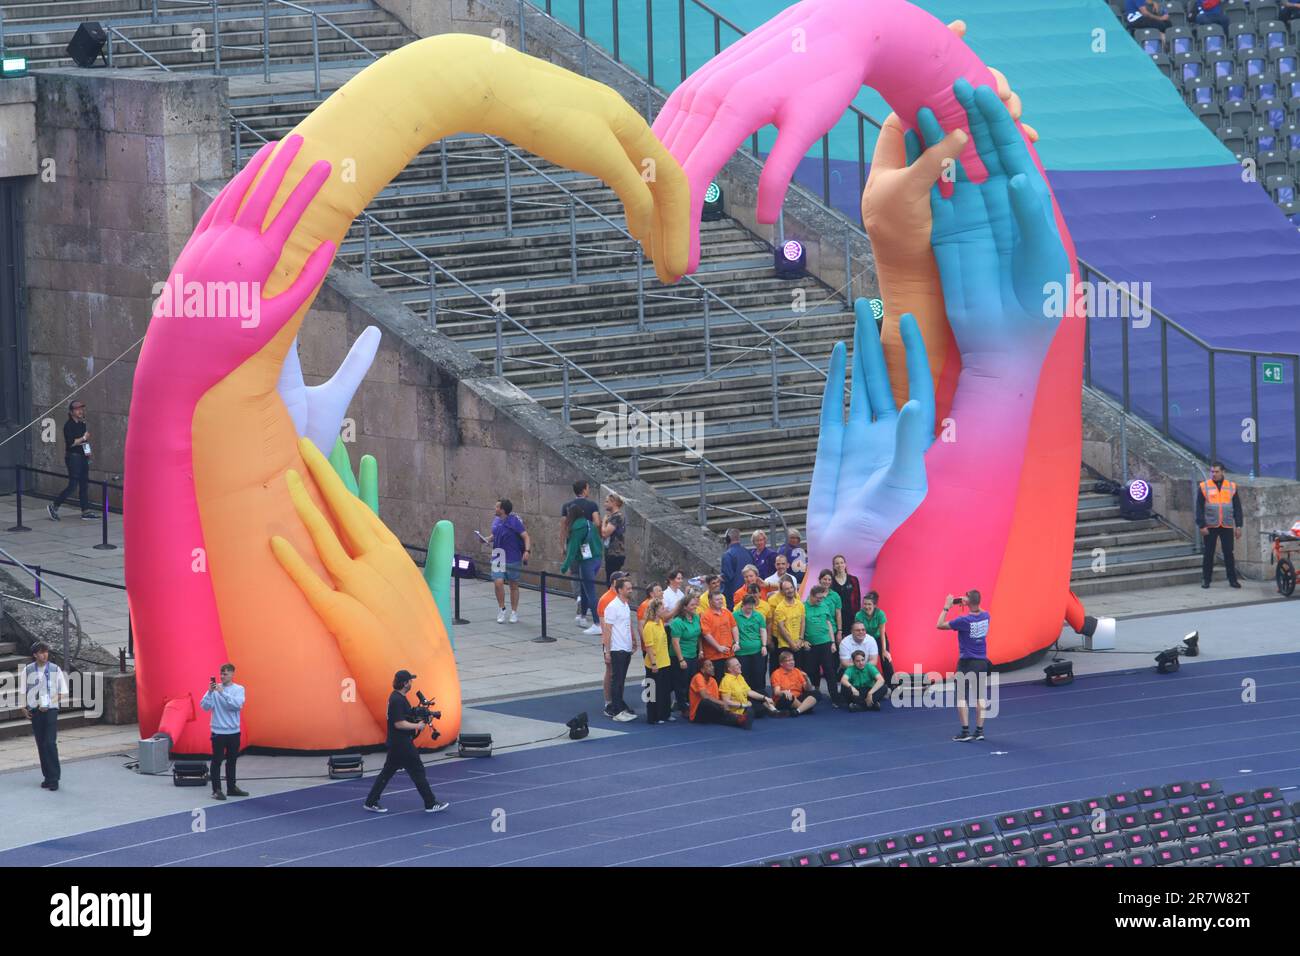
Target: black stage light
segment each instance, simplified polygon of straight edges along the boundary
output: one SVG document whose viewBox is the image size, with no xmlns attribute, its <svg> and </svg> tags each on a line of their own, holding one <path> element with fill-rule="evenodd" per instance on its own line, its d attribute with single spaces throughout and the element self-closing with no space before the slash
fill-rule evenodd
<svg viewBox="0 0 1300 956">
<path fill-rule="evenodd" d="M 1199 631 L 1193 631 L 1186 635 L 1183 641 L 1184 646 L 1182 653 L 1184 656 L 1193 657 L 1199 656 Z"/>
<path fill-rule="evenodd" d="M 359 778 L 364 774 L 364 766 L 363 757 L 358 754 L 344 754 L 342 755 L 331 755 L 328 759 L 328 775 L 330 779 L 340 779 Z"/>
<path fill-rule="evenodd" d="M 807 275 L 807 255 L 805 247 L 799 242 L 795 240 L 790 240 L 774 250 L 774 267 L 777 278 L 788 280 L 795 280 L 803 278 Z"/>
<path fill-rule="evenodd" d="M 573 740 L 579 740 L 587 737 L 589 733 L 588 714 L 583 712 L 568 721 L 566 725 L 569 730 L 569 738 Z"/>
<path fill-rule="evenodd" d="M 1159 653 L 1155 659 L 1157 666 L 1157 673 L 1163 674 L 1177 672 L 1180 666 L 1178 648 L 1171 648 Z"/>
<path fill-rule="evenodd" d="M 1057 661 L 1047 666 L 1044 670 L 1046 676 L 1045 683 L 1049 686 L 1062 686 L 1072 683 L 1074 678 L 1072 661 Z"/>
<path fill-rule="evenodd" d="M 1120 494 L 1120 507 L 1121 517 L 1131 520 L 1138 520 L 1150 518 L 1152 514 L 1153 497 L 1149 483 L 1142 479 L 1135 479 L 1125 484 Z"/>
<path fill-rule="evenodd" d="M 173 766 L 173 784 L 178 787 L 194 787 L 206 785 L 208 779 L 208 763 L 204 761 L 184 760 L 177 760 Z"/>
<path fill-rule="evenodd" d="M 67 55 L 81 68 L 92 67 L 102 54 L 107 40 L 107 35 L 100 22 L 88 21 L 80 24 L 66 49 Z"/>
<path fill-rule="evenodd" d="M 491 734 L 469 734 L 461 733 L 458 739 L 458 755 L 462 757 L 491 757 L 493 750 L 493 742 Z"/>
<path fill-rule="evenodd" d="M 458 578 L 465 578 L 472 579 L 476 577 L 476 565 L 474 559 L 467 555 L 456 553 L 454 557 L 452 576 Z"/>
<path fill-rule="evenodd" d="M 704 203 L 701 217 L 702 221 L 718 221 L 725 217 L 723 205 L 723 191 L 717 182 L 711 182 L 707 188 L 704 199 Z"/>
</svg>

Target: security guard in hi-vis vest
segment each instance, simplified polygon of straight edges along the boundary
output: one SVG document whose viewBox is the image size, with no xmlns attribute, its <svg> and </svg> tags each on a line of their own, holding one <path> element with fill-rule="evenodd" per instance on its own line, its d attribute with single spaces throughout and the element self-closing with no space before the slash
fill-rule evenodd
<svg viewBox="0 0 1300 956">
<path fill-rule="evenodd" d="M 1217 541 L 1222 543 L 1225 570 L 1231 588 L 1240 588 L 1234 561 L 1234 540 L 1241 538 L 1242 508 L 1235 483 L 1226 479 L 1221 462 L 1213 462 L 1211 468 L 1211 479 L 1199 482 L 1196 506 L 1196 522 L 1201 531 L 1203 542 L 1202 588 L 1210 588 Z"/>
</svg>

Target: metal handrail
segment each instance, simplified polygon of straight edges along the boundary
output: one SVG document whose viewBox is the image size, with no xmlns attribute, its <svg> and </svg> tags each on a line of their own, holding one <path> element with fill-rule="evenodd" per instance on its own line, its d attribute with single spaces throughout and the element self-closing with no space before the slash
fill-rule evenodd
<svg viewBox="0 0 1300 956">
<path fill-rule="evenodd" d="M 154 63 L 158 68 L 169 71 L 165 64 L 149 53 L 133 40 L 125 35 L 117 28 L 108 23 L 105 28 L 107 42 L 105 51 L 107 66 L 112 69 L 114 56 L 113 49 L 113 40 L 114 36 Z"/>
<path fill-rule="evenodd" d="M 8 599 L 34 606 L 60 611 L 62 615 L 62 637 L 63 667 L 69 672 L 75 670 L 73 662 L 79 657 L 83 635 L 79 614 L 67 596 L 54 585 L 44 580 L 39 572 L 34 570 L 5 549 L 0 546 L 0 553 L 11 565 L 20 569 L 36 582 L 36 593 L 41 589 L 47 589 L 53 592 L 63 600 L 61 608 L 28 600 L 10 595 Z M 76 647 L 74 652 L 70 644 L 70 614 L 76 630 Z"/>
</svg>

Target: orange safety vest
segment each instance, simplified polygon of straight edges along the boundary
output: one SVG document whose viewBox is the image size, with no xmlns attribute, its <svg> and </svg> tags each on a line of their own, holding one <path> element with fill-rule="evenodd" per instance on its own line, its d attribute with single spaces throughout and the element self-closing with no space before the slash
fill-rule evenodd
<svg viewBox="0 0 1300 956">
<path fill-rule="evenodd" d="M 1235 528 L 1235 517 L 1232 503 L 1238 486 L 1233 482 L 1225 479 L 1221 488 L 1217 486 L 1210 479 L 1200 482 L 1200 489 L 1205 499 L 1205 526 L 1211 528 Z"/>
</svg>

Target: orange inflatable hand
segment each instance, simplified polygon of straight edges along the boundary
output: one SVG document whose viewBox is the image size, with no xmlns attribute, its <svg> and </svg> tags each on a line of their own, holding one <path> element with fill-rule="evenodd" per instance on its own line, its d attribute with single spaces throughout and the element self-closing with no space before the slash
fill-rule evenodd
<svg viewBox="0 0 1300 956">
<path fill-rule="evenodd" d="M 381 726 L 385 722 L 394 673 L 403 668 L 417 675 L 416 687 L 438 702 L 443 718 L 435 723 L 445 743 L 458 735 L 460 727 L 460 690 L 448 634 L 425 580 L 399 540 L 363 502 L 349 491 L 335 470 L 309 439 L 299 440 L 299 450 L 339 532 L 316 505 L 300 474 L 290 469 L 286 479 L 293 504 L 334 584 L 324 582 L 287 540 L 278 535 L 271 538 L 272 551 L 335 639 L 356 683 L 361 702 Z M 432 744 L 428 730 L 417 737 L 417 743 Z"/>
</svg>

